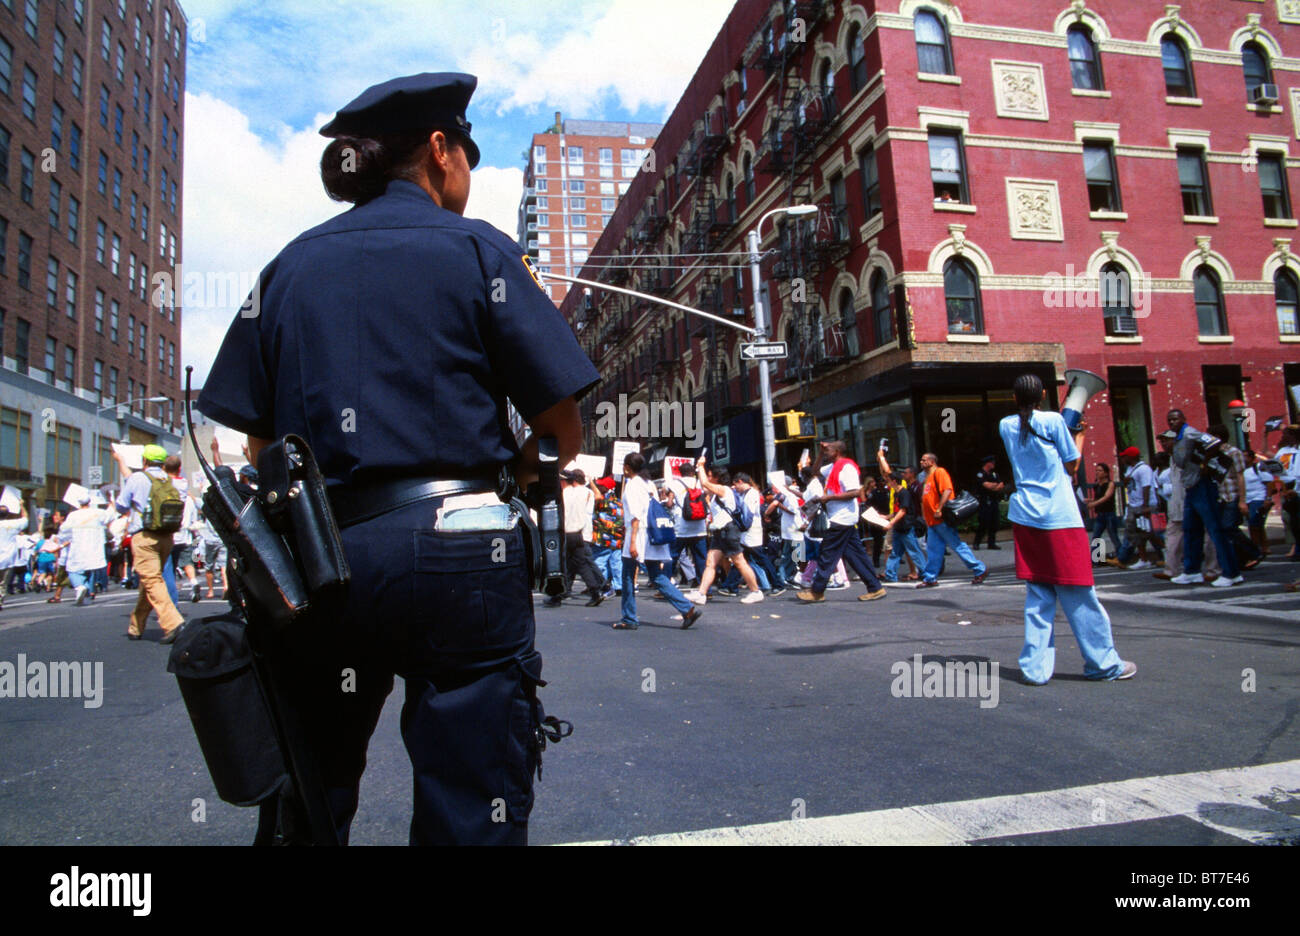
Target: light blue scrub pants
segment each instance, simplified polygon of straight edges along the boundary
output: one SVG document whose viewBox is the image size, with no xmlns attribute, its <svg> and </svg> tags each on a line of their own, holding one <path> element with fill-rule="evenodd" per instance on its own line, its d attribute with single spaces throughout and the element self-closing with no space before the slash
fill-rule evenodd
<svg viewBox="0 0 1300 936">
<path fill-rule="evenodd" d="M 1114 646 L 1109 617 L 1099 601 L 1093 586 L 1050 585 L 1028 582 L 1025 606 L 1025 643 L 1019 658 L 1020 669 L 1026 681 L 1041 685 L 1049 681 L 1054 671 L 1055 656 L 1054 621 L 1058 601 L 1064 611 L 1084 659 L 1084 672 L 1087 679 L 1114 680 L 1122 671 L 1122 662 Z"/>
</svg>

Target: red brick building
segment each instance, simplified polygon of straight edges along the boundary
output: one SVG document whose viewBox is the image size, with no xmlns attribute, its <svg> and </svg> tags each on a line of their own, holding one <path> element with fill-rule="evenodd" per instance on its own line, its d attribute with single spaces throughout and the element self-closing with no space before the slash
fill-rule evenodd
<svg viewBox="0 0 1300 936">
<path fill-rule="evenodd" d="M 86 485 L 90 465 L 101 465 L 105 484 L 115 480 L 116 468 L 108 452 L 112 439 L 178 444 L 181 312 L 169 301 L 154 302 L 153 277 L 172 272 L 181 259 L 182 193 L 186 19 L 174 0 L 8 0 L 0 3 L 0 350 L 0 478 L 35 492 L 40 503 L 54 504 L 72 480 Z"/>
<path fill-rule="evenodd" d="M 858 459 L 870 462 L 881 437 L 899 462 L 930 449 L 965 478 L 982 454 L 1001 451 L 995 423 L 1012 409 L 1010 383 L 1020 372 L 1035 370 L 1055 389 L 1066 368 L 1085 368 L 1104 376 L 1110 388 L 1091 402 L 1088 461 L 1113 461 L 1116 447 L 1134 444 L 1150 453 L 1168 407 L 1181 406 L 1194 426 L 1226 421 L 1226 404 L 1239 396 L 1257 413 L 1253 444 L 1262 450 L 1264 420 L 1276 415 L 1300 416 L 1284 388 L 1300 382 L 1294 185 L 1300 108 L 1300 4 L 1293 0 L 1188 0 L 1180 5 L 1142 0 L 889 0 L 862 2 L 737 3 L 658 139 L 654 169 L 637 178 L 594 252 L 629 258 L 589 265 L 586 275 L 631 283 L 681 302 L 744 317 L 753 301 L 746 269 L 715 264 L 743 264 L 744 237 L 771 208 L 811 202 L 823 209 L 812 222 L 772 220 L 762 228 L 763 297 L 792 356 L 774 367 L 776 407 L 815 413 L 821 436 L 851 439 Z M 572 293 L 564 306 L 606 378 L 585 406 L 625 393 L 657 400 L 700 400 L 735 465 L 758 465 L 757 369 L 740 359 L 735 334 L 632 301 L 604 295 L 589 309 Z"/>
</svg>

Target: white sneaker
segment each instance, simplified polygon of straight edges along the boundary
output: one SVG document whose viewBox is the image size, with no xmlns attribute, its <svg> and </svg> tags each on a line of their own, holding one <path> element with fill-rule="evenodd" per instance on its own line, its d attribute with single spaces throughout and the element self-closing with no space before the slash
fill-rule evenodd
<svg viewBox="0 0 1300 936">
<path fill-rule="evenodd" d="M 1149 561 L 1144 560 L 1140 560 L 1126 567 L 1130 570 L 1140 570 L 1152 568 L 1154 564 Z"/>
<path fill-rule="evenodd" d="M 84 605 L 85 603 L 88 590 L 86 586 L 81 586 L 76 589 L 76 596 L 75 605 L 79 607 Z"/>
<path fill-rule="evenodd" d="M 763 601 L 765 597 L 761 591 L 750 591 L 745 597 L 741 599 L 741 604 L 751 604 Z"/>
<path fill-rule="evenodd" d="M 1190 584 L 1200 584 L 1204 583 L 1204 577 L 1202 573 L 1193 573 L 1191 574 L 1185 573 L 1169 580 L 1175 584 L 1185 585 Z"/>
<path fill-rule="evenodd" d="M 697 590 L 692 590 L 685 595 L 686 598 L 693 603 L 699 605 L 705 605 L 707 601 L 707 597 L 703 595 Z"/>
<path fill-rule="evenodd" d="M 1242 583 L 1245 577 L 1240 575 L 1234 578 L 1230 578 L 1221 575 L 1211 583 L 1211 587 L 1227 587 Z"/>
</svg>

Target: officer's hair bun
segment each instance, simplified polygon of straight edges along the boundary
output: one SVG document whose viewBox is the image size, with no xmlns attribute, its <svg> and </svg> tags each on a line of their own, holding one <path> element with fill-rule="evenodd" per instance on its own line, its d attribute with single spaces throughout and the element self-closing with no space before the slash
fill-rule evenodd
<svg viewBox="0 0 1300 936">
<path fill-rule="evenodd" d="M 320 166 L 323 185 L 330 198 L 337 201 L 362 204 L 382 194 L 391 179 L 409 177 L 428 143 L 428 134 L 407 135 L 372 138 L 342 136 L 332 140 L 323 153 Z"/>
</svg>

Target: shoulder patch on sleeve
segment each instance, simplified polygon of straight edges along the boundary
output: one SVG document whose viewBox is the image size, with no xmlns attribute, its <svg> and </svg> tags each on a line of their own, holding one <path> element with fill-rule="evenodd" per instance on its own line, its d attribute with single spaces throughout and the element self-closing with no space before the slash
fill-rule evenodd
<svg viewBox="0 0 1300 936">
<path fill-rule="evenodd" d="M 531 259 L 528 255 L 523 255 L 521 259 L 530 276 L 537 285 L 539 289 L 549 297 L 549 293 L 541 281 L 537 270 Z"/>
</svg>

